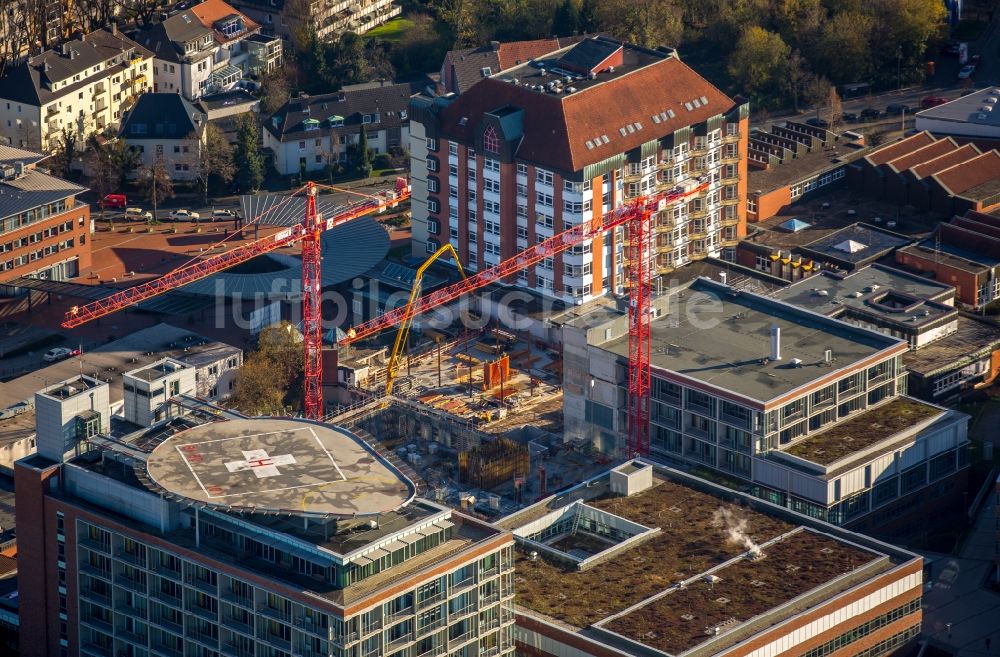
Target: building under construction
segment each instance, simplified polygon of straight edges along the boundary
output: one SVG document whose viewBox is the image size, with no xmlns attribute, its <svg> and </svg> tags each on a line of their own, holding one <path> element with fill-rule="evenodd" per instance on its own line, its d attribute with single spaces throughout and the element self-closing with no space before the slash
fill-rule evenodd
<svg viewBox="0 0 1000 657">
<path fill-rule="evenodd" d="M 530 470 L 530 456 L 528 446 L 506 438 L 499 438 L 490 442 L 486 442 L 473 449 L 460 452 L 458 458 L 459 478 L 461 482 L 483 489 L 492 489 L 515 480 L 516 475 L 525 475 Z"/>
</svg>

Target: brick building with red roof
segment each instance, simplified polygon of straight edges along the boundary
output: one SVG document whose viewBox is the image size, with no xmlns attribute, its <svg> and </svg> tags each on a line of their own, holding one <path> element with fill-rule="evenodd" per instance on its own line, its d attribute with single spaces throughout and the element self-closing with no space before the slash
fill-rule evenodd
<svg viewBox="0 0 1000 657">
<path fill-rule="evenodd" d="M 682 62 L 672 49 L 645 49 L 604 37 L 590 37 L 549 54 L 484 77 L 455 98 L 413 98 L 411 110 L 414 253 L 430 253 L 449 240 L 472 271 L 495 264 L 552 235 L 616 209 L 631 198 L 704 176 L 711 182 L 708 190 L 684 204 L 664 211 L 656 221 L 656 276 L 665 282 L 675 267 L 710 256 L 726 257 L 746 233 L 745 190 L 748 104 L 727 96 Z M 574 304 L 624 288 L 624 236 L 619 228 L 519 274 L 517 284 Z"/>
</svg>

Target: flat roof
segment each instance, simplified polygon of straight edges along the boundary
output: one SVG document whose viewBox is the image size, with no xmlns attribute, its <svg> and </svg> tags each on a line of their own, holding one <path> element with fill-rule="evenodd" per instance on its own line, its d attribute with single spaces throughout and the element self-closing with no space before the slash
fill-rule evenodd
<svg viewBox="0 0 1000 657">
<path fill-rule="evenodd" d="M 394 511 L 409 504 L 415 496 L 415 484 L 355 435 L 344 429 L 316 422 L 273 418 L 254 418 L 211 423 L 192 428 L 168 438 L 153 450 L 146 460 L 146 472 L 156 488 L 181 497 L 228 510 L 232 507 L 266 509 L 295 514 L 317 514 L 344 517 L 374 515 Z"/>
<path fill-rule="evenodd" d="M 917 112 L 915 116 L 918 121 L 922 118 L 951 122 L 958 124 L 968 123 L 996 128 L 1000 128 L 1000 113 L 996 107 L 1000 99 L 1000 88 L 994 87 L 987 87 L 938 106 Z M 981 109 L 988 106 L 994 109 L 987 111 Z"/>
<path fill-rule="evenodd" d="M 836 423 L 826 430 L 795 443 L 781 451 L 821 465 L 829 465 L 845 457 L 875 445 L 921 422 L 945 414 L 945 410 L 908 397 L 898 397 L 887 403 Z"/>
<path fill-rule="evenodd" d="M 122 374 L 168 357 L 183 361 L 209 350 L 225 347 L 239 352 L 238 348 L 206 338 L 190 331 L 162 323 L 135 332 L 89 351 L 84 351 L 80 357 L 75 357 L 44 367 L 0 385 L 0 409 L 23 401 L 33 399 L 34 393 L 56 382 L 72 378 L 82 371 L 87 375 L 93 376 L 109 383 L 109 393 L 111 404 L 123 400 Z"/>
<path fill-rule="evenodd" d="M 908 370 L 924 377 L 942 371 L 952 370 L 985 357 L 1000 346 L 1000 328 L 992 324 L 963 316 L 959 316 L 957 322 L 957 332 L 938 339 L 918 349 L 909 351 L 903 355 L 903 362 Z"/>
<path fill-rule="evenodd" d="M 855 271 L 845 276 L 825 271 L 817 275 L 796 282 L 786 288 L 775 291 L 772 297 L 812 311 L 834 316 L 849 307 L 859 308 L 896 320 L 896 315 L 873 301 L 888 290 L 904 293 L 916 298 L 916 308 L 908 308 L 905 319 L 915 313 L 919 314 L 923 323 L 958 311 L 939 302 L 955 298 L 955 287 L 900 270 L 875 264 Z M 925 310 L 931 314 L 923 316 Z M 926 303 L 932 300 L 938 303 Z"/>
<path fill-rule="evenodd" d="M 143 380 L 147 382 L 151 382 L 161 378 L 169 374 L 180 371 L 186 368 L 185 364 L 178 362 L 176 363 L 170 359 L 165 359 L 148 367 L 129 372 L 128 375 L 134 378 Z"/>
<path fill-rule="evenodd" d="M 669 654 L 677 654 L 705 642 L 716 625 L 724 629 L 764 613 L 820 586 L 831 583 L 843 574 L 852 572 L 879 559 L 881 555 L 804 528 L 766 547 L 765 557 L 758 561 L 742 559 L 713 572 L 718 579 L 712 582 L 698 581 L 605 623 L 602 627 Z M 840 586 L 845 589 L 857 582 L 849 579 Z"/>
<path fill-rule="evenodd" d="M 46 396 L 63 400 L 72 398 L 87 391 L 100 386 L 103 382 L 88 376 L 76 375 L 64 381 L 60 382 L 38 391 Z"/>
<path fill-rule="evenodd" d="M 709 641 L 712 655 L 746 638 L 746 621 L 769 611 L 768 627 L 803 611 L 802 606 L 785 604 L 802 593 L 820 589 L 823 600 L 919 557 L 901 550 L 653 463 L 653 486 L 627 497 L 611 492 L 608 472 L 499 521 L 499 527 L 514 531 L 581 500 L 592 507 L 659 531 L 646 540 L 619 548 L 623 551 L 580 570 L 521 540 L 516 555 L 516 604 L 526 611 L 581 630 L 583 635 L 633 654 L 637 647 L 608 635 L 607 630 L 654 649 L 677 653 Z M 575 527 L 570 536 L 579 542 L 589 540 L 590 534 Z M 722 624 L 722 636 L 705 631 Z M 763 551 L 763 559 L 747 559 L 756 550 Z M 709 572 L 721 578 L 710 585 L 706 578 Z"/>
<path fill-rule="evenodd" d="M 829 258 L 855 264 L 875 259 L 895 249 L 913 242 L 913 238 L 881 229 L 865 223 L 856 223 L 824 236 L 815 241 L 803 245 L 800 250 L 804 253 L 816 253 Z"/>
<path fill-rule="evenodd" d="M 651 322 L 651 365 L 763 403 L 790 392 L 832 372 L 824 361 L 824 351 L 832 349 L 837 369 L 845 368 L 893 347 L 906 344 L 899 340 L 828 318 L 749 292 L 740 292 L 706 279 L 699 279 L 671 303 L 680 307 Z M 781 328 L 782 360 L 762 363 L 770 352 L 770 330 L 773 324 Z M 628 334 L 599 346 L 625 358 L 628 354 Z M 790 362 L 794 357 L 803 361 L 800 367 L 793 366 Z"/>
</svg>

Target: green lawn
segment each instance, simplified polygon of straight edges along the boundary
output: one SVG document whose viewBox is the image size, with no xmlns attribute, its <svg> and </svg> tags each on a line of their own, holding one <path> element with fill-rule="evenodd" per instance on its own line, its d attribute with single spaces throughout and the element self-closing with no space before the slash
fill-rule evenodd
<svg viewBox="0 0 1000 657">
<path fill-rule="evenodd" d="M 414 22 L 407 18 L 400 17 L 392 20 L 376 28 L 365 33 L 365 37 L 377 38 L 394 43 L 402 38 L 403 34 L 414 26 Z"/>
</svg>

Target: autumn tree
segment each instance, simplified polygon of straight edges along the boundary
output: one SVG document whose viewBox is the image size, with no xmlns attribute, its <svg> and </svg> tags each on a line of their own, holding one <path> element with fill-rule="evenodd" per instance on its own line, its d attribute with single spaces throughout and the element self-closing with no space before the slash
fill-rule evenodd
<svg viewBox="0 0 1000 657">
<path fill-rule="evenodd" d="M 287 103 L 290 98 L 290 89 L 287 76 L 284 71 L 279 71 L 263 76 L 260 81 L 261 89 L 260 109 L 262 116 L 271 116 Z"/>
<path fill-rule="evenodd" d="M 816 65 L 816 69 L 824 72 L 834 83 L 839 84 L 866 81 L 869 77 L 872 62 L 871 41 L 874 23 L 872 17 L 863 13 L 845 12 L 836 15 L 825 23 L 813 47 L 812 58 Z"/>
<path fill-rule="evenodd" d="M 602 28 L 624 39 L 643 46 L 654 47 L 661 45 L 678 45 L 683 35 L 683 25 L 681 12 L 672 0 L 645 0 L 639 3 L 632 0 L 607 0 L 601 4 L 600 14 Z"/>
<path fill-rule="evenodd" d="M 768 99 L 774 99 L 783 86 L 790 49 L 778 34 L 754 25 L 744 31 L 730 57 L 728 69 L 730 74 L 742 89 L 746 90 L 759 104 L 765 104 Z"/>
<path fill-rule="evenodd" d="M 247 354 L 234 382 L 234 391 L 228 402 L 229 406 L 251 415 L 265 415 L 282 413 L 287 406 L 301 405 L 303 368 L 303 351 L 300 333 L 288 322 L 283 322 L 278 325 L 264 328 L 258 335 L 256 348 Z"/>
<path fill-rule="evenodd" d="M 835 131 L 842 122 L 843 118 L 843 109 L 841 99 L 834 86 L 830 85 L 824 115 L 825 120 L 829 123 L 829 129 Z"/>
</svg>

